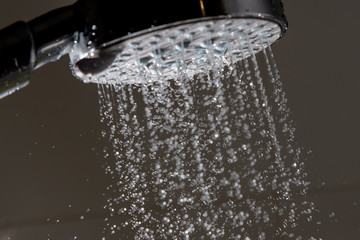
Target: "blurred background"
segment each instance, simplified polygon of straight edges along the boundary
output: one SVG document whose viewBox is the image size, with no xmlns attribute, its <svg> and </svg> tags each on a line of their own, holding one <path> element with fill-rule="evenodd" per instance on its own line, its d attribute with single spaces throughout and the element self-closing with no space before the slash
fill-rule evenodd
<svg viewBox="0 0 360 240">
<path fill-rule="evenodd" d="M 103 210 L 106 201 L 103 195 L 107 184 L 104 175 L 102 152 L 103 145 L 99 140 L 101 131 L 97 88 L 95 84 L 85 84 L 73 77 L 69 67 L 69 57 L 63 57 L 59 62 L 49 64 L 35 71 L 28 87 L 0 101 L 0 239 L 32 240 L 47 239 L 101 239 L 104 219 L 107 213 Z M 288 32 L 273 48 L 287 96 L 297 128 L 297 139 L 301 146 L 312 150 L 314 157 L 305 163 L 310 183 L 309 199 L 315 203 L 320 211 L 316 217 L 321 223 L 318 227 L 323 239 L 345 240 L 360 239 L 360 158 L 358 150 L 360 149 L 360 112 L 358 104 L 360 103 L 360 61 L 358 44 L 360 32 L 357 26 L 360 21 L 359 9 L 360 3 L 356 1 L 345 1 L 327 0 L 313 1 L 307 0 L 297 1 L 283 0 L 289 24 Z M 31 0 L 1 0 L 0 5 L 0 29 L 18 20 L 30 20 L 53 9 L 74 3 L 68 0 Z"/>
</svg>

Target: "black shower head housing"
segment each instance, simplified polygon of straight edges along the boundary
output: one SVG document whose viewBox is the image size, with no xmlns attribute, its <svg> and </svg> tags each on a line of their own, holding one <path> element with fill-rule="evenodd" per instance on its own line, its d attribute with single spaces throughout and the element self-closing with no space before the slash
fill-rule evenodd
<svg viewBox="0 0 360 240">
<path fill-rule="evenodd" d="M 58 60 L 62 55 L 69 53 L 75 75 L 85 81 L 94 81 L 115 62 L 119 65 L 119 56 L 128 56 L 120 58 L 120 64 L 127 59 L 131 62 L 136 54 L 140 54 L 140 61 L 145 62 L 145 68 L 151 70 L 152 64 L 147 57 L 155 52 L 149 47 L 153 45 L 165 55 L 160 58 L 169 64 L 174 61 L 169 41 L 175 46 L 180 44 L 187 49 L 181 52 L 193 62 L 194 49 L 204 45 L 204 41 L 210 42 L 211 47 L 223 47 L 224 38 L 226 34 L 226 40 L 235 43 L 226 46 L 226 52 L 229 52 L 229 47 L 237 47 L 244 45 L 244 41 L 253 41 L 255 48 L 263 40 L 268 44 L 272 44 L 286 32 L 287 22 L 283 12 L 283 7 L 280 0 L 183 0 L 179 3 L 167 0 L 146 1 L 148 0 L 122 2 L 110 0 L 80 0 L 73 5 L 52 11 L 29 22 L 18 22 L 0 31 L 0 91 L 4 97 L 26 84 L 33 70 L 49 62 Z M 248 52 L 235 52 L 245 58 Z M 135 54 L 133 49 L 142 49 Z M 253 52 L 260 51 L 259 45 Z M 235 45 L 238 38 L 241 45 Z M 171 67 L 164 71 L 172 71 Z M 246 29 L 239 25 L 246 25 Z M 136 65 L 128 65 L 132 68 Z"/>
<path fill-rule="evenodd" d="M 184 21 L 192 20 L 198 21 L 206 17 L 240 18 L 259 18 L 273 21 L 280 25 L 283 34 L 285 32 L 287 25 L 281 1 L 277 0 L 182 0 L 180 4 L 169 0 L 141 1 L 129 1 L 119 4 L 112 0 L 80 0 L 76 5 L 80 12 L 85 25 L 83 31 L 85 31 L 88 38 L 96 41 L 98 46 L 127 35 L 156 27 L 173 23 L 181 24 Z M 98 27 L 95 31 L 91 30 L 94 25 Z M 91 33 L 96 33 L 95 38 Z"/>
</svg>

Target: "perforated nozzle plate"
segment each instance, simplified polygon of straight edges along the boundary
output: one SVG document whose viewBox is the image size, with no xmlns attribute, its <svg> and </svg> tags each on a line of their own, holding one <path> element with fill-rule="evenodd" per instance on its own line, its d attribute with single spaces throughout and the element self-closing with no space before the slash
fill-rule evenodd
<svg viewBox="0 0 360 240">
<path fill-rule="evenodd" d="M 215 19 L 168 26 L 141 32 L 123 38 L 100 50 L 108 55 L 115 55 L 115 59 L 110 66 L 100 73 L 84 73 L 74 65 L 79 59 L 80 51 L 76 46 L 70 54 L 73 65 L 74 74 L 85 82 L 123 84 L 140 84 L 152 81 L 175 79 L 181 77 L 192 77 L 196 74 L 207 73 L 217 65 L 232 64 L 260 51 L 275 42 L 281 35 L 281 29 L 277 23 L 260 19 L 229 18 L 227 19 Z M 90 57 L 95 54 L 93 50 L 84 55 Z"/>
</svg>

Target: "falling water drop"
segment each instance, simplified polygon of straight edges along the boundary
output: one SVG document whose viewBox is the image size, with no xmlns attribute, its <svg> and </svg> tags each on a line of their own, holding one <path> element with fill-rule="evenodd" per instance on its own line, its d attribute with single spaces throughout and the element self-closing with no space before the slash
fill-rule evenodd
<svg viewBox="0 0 360 240">
<path fill-rule="evenodd" d="M 196 74 L 192 71 L 194 64 L 185 61 L 185 54 L 191 46 L 184 47 L 184 40 L 180 43 L 181 48 L 170 39 L 170 45 L 174 48 L 172 53 L 176 55 L 175 76 L 165 79 L 163 52 L 156 43 L 162 36 L 157 36 L 152 44 L 154 59 L 147 59 L 147 68 L 140 67 L 132 69 L 133 77 L 142 81 L 130 82 L 112 82 L 113 75 L 102 75 L 98 82 L 101 121 L 105 126 L 101 134 L 108 144 L 104 150 L 106 174 L 113 180 L 107 188 L 107 216 L 105 231 L 111 235 L 132 239 L 266 239 L 284 239 L 300 237 L 299 224 L 311 219 L 314 208 L 312 204 L 302 199 L 306 194 L 307 187 L 303 163 L 307 156 L 295 141 L 293 127 L 271 48 L 267 44 L 266 39 L 262 40 L 266 74 L 261 73 L 262 63 L 255 53 L 259 51 L 259 43 L 255 44 L 249 40 L 241 42 L 247 47 L 248 52 L 240 52 L 239 56 L 226 59 L 222 56 L 225 46 L 231 48 L 231 44 L 212 46 L 215 42 L 209 39 L 201 44 L 197 66 L 201 70 Z M 140 53 L 139 44 L 133 43 L 134 51 Z M 137 67 L 146 61 L 137 56 Z M 149 68 L 157 77 L 149 77 Z M 122 74 L 114 68 L 113 74 Z"/>
</svg>

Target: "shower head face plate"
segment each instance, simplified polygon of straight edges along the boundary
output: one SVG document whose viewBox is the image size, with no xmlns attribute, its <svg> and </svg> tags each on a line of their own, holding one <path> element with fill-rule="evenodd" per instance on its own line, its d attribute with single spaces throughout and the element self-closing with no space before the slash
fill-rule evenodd
<svg viewBox="0 0 360 240">
<path fill-rule="evenodd" d="M 155 81 L 175 79 L 182 77 L 191 78 L 195 75 L 203 73 L 207 74 L 217 66 L 222 66 L 237 62 L 259 52 L 279 39 L 282 33 L 281 28 L 277 23 L 263 19 L 253 18 L 220 18 L 216 19 L 203 19 L 199 21 L 191 21 L 171 24 L 128 35 L 105 45 L 98 49 L 88 51 L 81 49 L 81 40 L 70 54 L 74 74 L 80 79 L 86 82 L 113 84 L 142 84 Z M 88 69 L 99 69 L 95 71 L 88 71 Z M 90 60 L 91 67 L 87 66 Z M 101 60 L 91 61 L 97 58 Z"/>
</svg>

